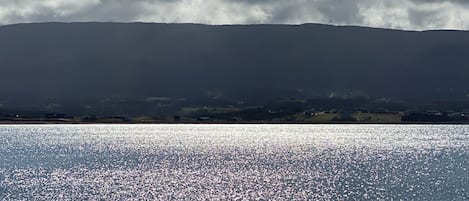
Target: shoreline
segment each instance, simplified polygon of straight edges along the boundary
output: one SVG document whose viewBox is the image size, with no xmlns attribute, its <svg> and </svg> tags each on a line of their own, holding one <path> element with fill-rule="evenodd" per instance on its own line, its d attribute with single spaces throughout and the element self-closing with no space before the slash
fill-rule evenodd
<svg viewBox="0 0 469 201">
<path fill-rule="evenodd" d="M 305 122 L 283 121 L 276 122 L 268 121 L 241 121 L 237 122 L 227 121 L 164 121 L 153 121 L 149 122 L 141 121 L 119 122 L 120 121 L 106 122 L 94 122 L 72 121 L 26 121 L 23 120 L 19 121 L 0 121 L 0 125 L 110 125 L 114 124 L 127 125 L 135 125 L 139 124 L 144 125 L 161 125 L 165 124 L 172 125 L 172 124 L 177 125 L 198 125 L 196 124 L 205 125 L 220 125 L 224 124 L 229 125 L 252 125 L 256 124 L 267 125 L 469 125 L 469 122 L 352 122 L 354 121 L 346 122 L 334 122 L 330 121 L 326 122 Z"/>
</svg>

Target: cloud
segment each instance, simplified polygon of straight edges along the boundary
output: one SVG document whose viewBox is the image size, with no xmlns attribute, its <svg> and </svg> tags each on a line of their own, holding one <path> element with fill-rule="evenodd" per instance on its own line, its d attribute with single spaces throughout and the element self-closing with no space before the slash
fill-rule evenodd
<svg viewBox="0 0 469 201">
<path fill-rule="evenodd" d="M 137 21 L 175 23 L 235 24 L 250 24 L 267 23 L 278 24 L 323 23 L 345 25 L 354 25 L 406 29 L 469 29 L 469 1 L 463 0 L 78 0 L 0 0 L 0 24 L 8 24 L 26 22 L 67 21 L 107 21 L 130 22 Z"/>
</svg>

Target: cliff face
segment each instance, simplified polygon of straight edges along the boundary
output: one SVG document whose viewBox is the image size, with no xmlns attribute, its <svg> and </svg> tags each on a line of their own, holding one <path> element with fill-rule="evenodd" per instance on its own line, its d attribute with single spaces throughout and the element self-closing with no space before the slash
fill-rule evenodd
<svg viewBox="0 0 469 201">
<path fill-rule="evenodd" d="M 195 97 L 214 92 L 230 97 L 253 98 L 278 97 L 300 92 L 308 96 L 333 95 L 337 93 L 406 99 L 456 99 L 466 97 L 469 92 L 469 32 L 457 31 L 437 31 L 417 32 L 351 27 L 339 27 L 311 24 L 297 26 L 283 25 L 212 26 L 190 24 L 96 23 L 44 23 L 11 25 L 0 27 L 0 92 L 5 99 L 42 99 L 46 98 L 69 99 L 97 99 L 117 97 L 143 97 L 158 96 Z"/>
</svg>

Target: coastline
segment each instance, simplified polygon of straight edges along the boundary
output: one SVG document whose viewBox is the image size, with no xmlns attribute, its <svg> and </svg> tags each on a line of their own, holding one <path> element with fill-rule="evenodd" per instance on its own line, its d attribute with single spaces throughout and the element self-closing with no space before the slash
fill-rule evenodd
<svg viewBox="0 0 469 201">
<path fill-rule="evenodd" d="M 0 121 L 0 125 L 110 125 L 114 124 L 127 125 L 135 125 L 139 124 L 146 125 L 152 125 L 171 124 L 178 125 L 176 124 L 185 125 L 197 124 L 204 125 L 215 125 L 219 124 L 234 125 L 238 124 L 241 125 L 251 125 L 255 124 L 272 125 L 280 125 L 284 124 L 297 125 L 469 125 L 469 122 L 377 122 L 337 121 L 315 122 L 289 121 L 132 121 L 124 122 L 120 121 L 98 122 L 72 121 L 40 121 L 34 120 L 30 121 L 26 120 L 21 120 L 17 121 Z"/>
</svg>

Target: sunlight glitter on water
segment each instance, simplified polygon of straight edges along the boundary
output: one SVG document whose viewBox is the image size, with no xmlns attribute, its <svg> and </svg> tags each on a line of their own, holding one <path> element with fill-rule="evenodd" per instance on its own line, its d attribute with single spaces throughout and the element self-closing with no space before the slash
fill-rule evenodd
<svg viewBox="0 0 469 201">
<path fill-rule="evenodd" d="M 286 200 L 296 199 L 333 200 L 467 200 L 469 196 L 469 126 L 425 125 L 206 125 L 33 125 L 22 126 L 0 126 L 0 199 L 11 200 L 19 199 L 58 200 L 64 199 L 77 200 L 85 199 L 130 200 L 153 199 L 160 200 L 225 200 L 229 199 Z"/>
</svg>

